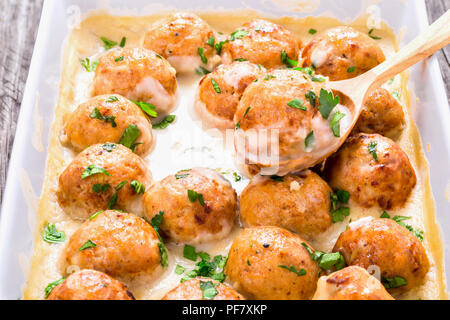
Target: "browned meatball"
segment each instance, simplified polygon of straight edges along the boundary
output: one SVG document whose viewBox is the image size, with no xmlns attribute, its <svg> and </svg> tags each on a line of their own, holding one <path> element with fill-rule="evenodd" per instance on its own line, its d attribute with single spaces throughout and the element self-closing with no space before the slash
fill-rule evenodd
<svg viewBox="0 0 450 320">
<path fill-rule="evenodd" d="M 200 81 L 196 98 L 195 107 L 197 113 L 201 118 L 205 127 L 211 128 L 228 129 L 234 128 L 233 118 L 240 99 L 245 89 L 257 78 L 263 75 L 266 71 L 263 67 L 247 62 L 240 62 L 236 61 L 228 65 L 221 65 L 212 72 L 204 76 Z"/>
<path fill-rule="evenodd" d="M 132 293 L 128 290 L 127 286 L 119 281 L 112 278 L 106 274 L 93 270 L 86 269 L 73 273 L 66 278 L 65 281 L 53 288 L 47 299 L 50 300 L 134 300 Z"/>
<path fill-rule="evenodd" d="M 245 59 L 256 64 L 259 64 L 268 69 L 282 67 L 286 67 L 282 60 L 282 51 L 286 53 L 287 57 L 293 60 L 298 60 L 299 50 L 302 44 L 300 39 L 294 34 L 281 26 L 265 20 L 259 19 L 254 19 L 240 27 L 237 31 L 229 37 L 227 42 L 222 46 L 222 60 L 226 65 L 237 59 Z"/>
<path fill-rule="evenodd" d="M 356 265 L 366 269 L 370 266 L 377 266 L 380 270 L 382 279 L 390 279 L 396 277 L 401 277 L 406 281 L 406 285 L 398 287 L 398 290 L 408 290 L 418 285 L 422 282 L 430 267 L 426 252 L 419 239 L 409 230 L 390 219 L 379 219 L 363 218 L 364 220 L 351 223 L 348 227 L 339 237 L 333 249 L 333 252 L 340 252 L 344 256 L 345 260 L 348 265 Z"/>
<path fill-rule="evenodd" d="M 282 228 L 271 226 L 245 228 L 235 239 L 231 247 L 225 271 L 228 280 L 236 290 L 243 293 L 247 298 L 261 300 L 267 299 L 280 300 L 297 300 L 310 299 L 315 291 L 318 278 L 319 267 L 311 258 L 307 250 L 301 243 L 308 243 L 297 235 Z"/>
<path fill-rule="evenodd" d="M 204 21 L 195 14 L 183 12 L 178 12 L 168 15 L 167 17 L 156 22 L 145 35 L 143 46 L 156 52 L 167 59 L 172 66 L 179 72 L 191 72 L 201 66 L 205 67 L 210 70 L 218 63 L 220 59 L 216 54 L 214 46 L 217 40 L 217 36 L 213 29 Z M 203 61 L 198 50 L 203 50 L 203 54 L 207 61 Z M 214 44 L 209 41 L 210 37 L 214 39 Z"/>
<path fill-rule="evenodd" d="M 65 266 L 78 266 L 82 268 L 92 269 L 104 272 L 114 277 L 127 280 L 140 276 L 150 277 L 161 263 L 161 256 L 158 244 L 160 241 L 156 232 L 146 221 L 136 215 L 112 210 L 108 210 L 100 213 L 96 216 L 84 222 L 81 226 L 71 237 L 67 244 L 63 254 Z"/>
<path fill-rule="evenodd" d="M 241 220 L 246 224 L 250 226 L 267 225 L 279 226 L 295 232 L 310 238 L 325 231 L 332 223 L 330 212 L 330 196 L 331 188 L 316 174 L 308 170 L 296 175 L 289 175 L 282 177 L 267 177 L 257 176 L 252 181 L 242 192 L 240 198 L 240 210 Z"/>
<path fill-rule="evenodd" d="M 235 136 L 235 147 L 238 155 L 237 159 L 240 164 L 244 163 L 252 175 L 260 172 L 264 175 L 273 174 L 284 175 L 291 172 L 296 172 L 320 162 L 328 153 L 329 149 L 338 144 L 339 140 L 334 134 L 330 126 L 333 115 L 332 113 L 326 120 L 319 111 L 317 98 L 316 100 L 312 94 L 319 97 L 322 87 L 320 83 L 311 81 L 303 72 L 286 69 L 282 70 L 276 70 L 249 85 L 242 96 L 235 114 L 234 119 L 237 128 Z M 340 121 L 340 133 L 344 133 L 352 121 L 349 109 L 343 105 L 337 103 L 332 112 L 338 111 L 346 115 Z M 267 151 L 266 156 L 263 151 Z"/>
<path fill-rule="evenodd" d="M 245 298 L 240 294 L 233 289 L 215 280 L 208 278 L 196 278 L 184 282 L 180 284 L 165 295 L 161 300 L 202 300 L 206 299 L 215 300 L 245 300 Z M 205 289 L 206 286 L 210 285 L 210 283 L 215 286 L 216 291 L 216 295 L 211 298 L 207 297 L 203 298 L 204 289 L 202 289 L 202 285 Z"/>
<path fill-rule="evenodd" d="M 352 199 L 364 207 L 371 207 L 377 205 L 386 210 L 403 206 L 416 183 L 416 178 L 414 170 L 405 152 L 392 140 L 377 134 L 367 134 L 361 133 L 349 138 L 337 153 L 327 160 L 325 176 L 330 185 L 334 189 L 342 189 L 350 192 Z"/>
<path fill-rule="evenodd" d="M 388 293 L 382 284 L 376 278 L 372 276 L 363 268 L 356 266 L 350 266 L 326 276 L 321 277 L 318 282 L 316 291 L 312 300 L 394 300 L 392 296 Z"/>
<path fill-rule="evenodd" d="M 366 102 L 365 102 L 358 120 L 354 128 L 354 132 L 377 133 L 392 139 L 395 139 L 399 137 L 405 125 L 404 113 L 401 105 L 386 89 L 380 88 L 369 95 Z"/>
<path fill-rule="evenodd" d="M 341 26 L 329 29 L 316 36 L 304 49 L 302 53 L 304 60 L 304 66 L 314 66 L 317 73 L 328 77 L 332 81 L 347 79 L 355 77 L 373 68 L 385 60 L 383 52 L 376 42 L 367 35 L 358 31 L 351 27 L 347 26 Z"/>
<path fill-rule="evenodd" d="M 181 171 L 174 175 L 169 176 L 149 188 L 145 194 L 143 200 L 146 218 L 150 221 L 158 212 L 164 212 L 161 227 L 162 232 L 174 241 L 193 244 L 222 239 L 231 231 L 236 216 L 237 206 L 237 195 L 230 183 L 214 170 L 203 168 L 195 168 L 189 170 Z"/>
<path fill-rule="evenodd" d="M 59 177 L 59 188 L 57 192 L 58 201 L 61 207 L 74 219 L 84 220 L 99 210 L 104 210 L 114 208 L 129 211 L 137 214 L 142 213 L 141 196 L 145 189 L 151 182 L 151 174 L 143 160 L 129 149 L 119 144 L 106 143 L 94 145 L 81 152 L 68 166 Z"/>
<path fill-rule="evenodd" d="M 114 94 L 115 95 L 104 95 L 95 97 L 81 104 L 77 108 L 68 118 L 65 126 L 64 135 L 61 140 L 70 144 L 77 153 L 92 145 L 99 143 L 104 143 L 113 141 L 118 143 L 121 139 L 126 129 L 131 125 L 136 125 L 140 132 L 139 136 L 135 142 L 140 144 L 135 148 L 135 152 L 140 155 L 146 155 L 152 146 L 153 141 L 152 134 L 152 125 L 146 116 L 138 106 L 122 96 Z"/>
<path fill-rule="evenodd" d="M 115 93 L 136 101 L 143 101 L 154 105 L 158 113 L 169 113 L 174 107 L 176 102 L 177 88 L 176 72 L 164 58 L 152 51 L 142 48 L 133 48 L 129 47 L 109 51 L 101 57 L 95 71 L 92 96 Z"/>
</svg>

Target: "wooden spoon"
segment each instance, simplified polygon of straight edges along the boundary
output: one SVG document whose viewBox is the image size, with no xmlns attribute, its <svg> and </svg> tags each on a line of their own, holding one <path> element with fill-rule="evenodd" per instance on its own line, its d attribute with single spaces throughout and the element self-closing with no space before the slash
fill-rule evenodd
<svg viewBox="0 0 450 320">
<path fill-rule="evenodd" d="M 326 156 L 319 159 L 322 160 L 337 150 L 344 142 L 355 125 L 361 112 L 363 104 L 365 100 L 373 90 L 379 87 L 389 79 L 420 61 L 426 58 L 450 43 L 450 10 L 444 14 L 415 39 L 401 49 L 394 55 L 376 67 L 361 75 L 355 78 L 327 83 L 327 87 L 348 97 L 352 101 L 348 101 L 352 106 L 351 110 L 353 114 L 352 122 L 345 133 L 341 134 L 338 143 L 334 144 L 330 149 L 327 148 Z"/>
</svg>

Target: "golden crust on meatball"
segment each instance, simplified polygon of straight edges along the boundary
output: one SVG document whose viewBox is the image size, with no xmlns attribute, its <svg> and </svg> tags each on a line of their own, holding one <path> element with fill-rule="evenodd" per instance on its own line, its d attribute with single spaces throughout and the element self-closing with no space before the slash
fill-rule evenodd
<svg viewBox="0 0 450 320">
<path fill-rule="evenodd" d="M 154 184 L 148 189 L 143 198 L 145 216 L 149 221 L 160 212 L 164 212 L 162 222 L 160 227 L 162 232 L 172 240 L 177 242 L 194 244 L 222 239 L 231 231 L 237 213 L 237 195 L 230 183 L 219 174 L 211 169 L 201 168 L 188 169 L 169 176 L 159 182 Z"/>
<path fill-rule="evenodd" d="M 240 196 L 240 210 L 241 220 L 247 225 L 251 226 L 270 225 L 282 227 L 300 234 L 310 239 L 328 229 L 332 223 L 332 219 L 330 213 L 331 202 L 330 197 L 331 188 L 316 174 L 309 170 L 295 175 L 290 175 L 275 178 L 258 176 L 243 190 Z"/>
<path fill-rule="evenodd" d="M 107 210 L 84 222 L 81 226 L 71 237 L 65 248 L 63 255 L 64 259 L 64 266 L 77 266 L 84 269 L 92 269 L 107 273 L 108 275 L 122 279 L 133 279 L 141 276 L 150 277 L 160 265 L 161 256 L 158 244 L 160 240 L 156 232 L 145 220 L 131 213 L 124 213 L 113 210 Z"/>
<path fill-rule="evenodd" d="M 372 276 L 363 268 L 356 266 L 349 266 L 333 273 L 327 276 L 323 276 L 318 280 L 317 289 L 312 300 L 394 300 L 393 298 L 386 290 L 379 280 Z"/>
<path fill-rule="evenodd" d="M 215 31 L 203 20 L 195 14 L 183 12 L 178 12 L 168 15 L 167 17 L 156 22 L 145 35 L 143 46 L 154 51 L 167 59 L 172 66 L 179 72 L 190 72 L 202 65 L 210 69 L 220 60 L 213 45 L 208 44 L 208 40 L 212 37 L 217 41 L 217 37 Z M 208 61 L 203 63 L 198 49 L 202 47 L 204 56 Z"/>
<path fill-rule="evenodd" d="M 370 266 L 375 266 L 379 268 L 382 280 L 397 277 L 401 277 L 406 280 L 406 285 L 400 287 L 396 290 L 407 290 L 417 286 L 422 282 L 430 267 L 429 261 L 425 250 L 419 239 L 411 232 L 406 228 L 400 225 L 393 220 L 384 218 L 380 219 L 363 218 L 363 221 L 356 221 L 350 224 L 348 228 L 340 235 L 333 249 L 333 252 L 339 252 L 343 255 L 347 265 L 356 265 L 366 269 Z"/>
<path fill-rule="evenodd" d="M 60 284 L 53 288 L 47 299 L 50 300 L 134 300 L 134 297 L 125 285 L 119 281 L 112 278 L 106 274 L 98 271 L 86 269 L 71 274 Z"/>
<path fill-rule="evenodd" d="M 309 246 L 301 237 L 285 229 L 273 226 L 245 228 L 235 239 L 230 249 L 225 271 L 228 280 L 236 290 L 240 292 L 250 299 L 262 300 L 266 299 L 281 300 L 299 300 L 310 299 L 315 291 L 318 278 L 319 268 L 317 263 L 313 261 L 303 243 Z"/>
<path fill-rule="evenodd" d="M 153 104 L 158 112 L 163 113 L 167 113 L 171 111 L 175 105 L 177 90 L 177 85 L 176 72 L 164 58 L 152 51 L 142 48 L 132 48 L 130 47 L 111 50 L 101 56 L 95 71 L 92 96 L 115 93 L 136 101 L 142 101 Z"/>
<path fill-rule="evenodd" d="M 321 75 L 328 76 L 331 81 L 342 80 L 355 77 L 373 68 L 385 60 L 383 52 L 376 42 L 367 35 L 349 26 L 341 26 L 328 29 L 315 37 L 311 42 L 307 44 L 302 53 L 304 61 L 303 66 L 309 66 L 314 65 L 316 72 Z"/>
<path fill-rule="evenodd" d="M 231 64 L 225 65 L 221 65 L 212 72 L 206 75 L 200 80 L 195 105 L 195 109 L 202 119 L 205 126 L 210 128 L 229 129 L 234 128 L 233 118 L 242 95 L 245 89 L 256 79 L 264 74 L 266 70 L 262 67 L 246 61 L 242 62 L 235 61 Z M 215 88 L 216 83 L 219 89 Z"/>
<path fill-rule="evenodd" d="M 354 128 L 354 132 L 377 133 L 392 139 L 395 139 L 399 137 L 405 125 L 405 116 L 401 105 L 386 89 L 380 88 L 369 95 L 362 108 L 362 111 Z"/>
<path fill-rule="evenodd" d="M 215 287 L 217 294 L 210 300 L 245 300 L 245 297 L 244 297 L 233 289 L 223 284 L 218 281 L 207 278 L 196 278 L 184 282 L 180 284 L 165 295 L 161 300 L 204 300 L 203 295 L 203 291 L 201 285 L 211 281 Z"/>
<path fill-rule="evenodd" d="M 117 94 L 105 95 L 97 96 L 79 105 L 75 111 L 67 118 L 64 131 L 66 142 L 71 145 L 76 152 L 80 152 L 90 146 L 99 143 L 114 142 L 118 143 L 129 125 L 136 125 L 140 132 L 140 135 L 135 142 L 140 144 L 135 148 L 135 152 L 140 155 L 145 155 L 150 151 L 153 142 L 152 129 L 152 125 L 141 109 L 135 104 L 129 100 Z"/>
<path fill-rule="evenodd" d="M 416 183 L 416 175 L 407 155 L 395 142 L 390 139 L 377 134 L 367 134 L 361 133 L 347 139 L 345 143 L 340 150 L 327 160 L 325 172 L 326 179 L 333 189 L 341 189 L 350 192 L 351 198 L 363 207 L 372 207 L 377 205 L 386 210 L 398 208 L 404 205 Z"/>
<path fill-rule="evenodd" d="M 132 186 L 132 182 L 136 181 L 143 185 L 140 189 L 144 189 L 151 184 L 151 173 L 147 168 L 145 162 L 128 148 L 118 144 L 107 143 L 94 145 L 86 149 L 75 158 L 60 175 L 57 196 L 60 206 L 74 219 L 85 220 L 97 211 L 113 208 L 139 213 L 142 211 L 141 198 L 142 191 Z"/>
<path fill-rule="evenodd" d="M 222 59 L 225 64 L 229 64 L 237 59 L 245 59 L 255 64 L 259 64 L 268 69 L 284 67 L 286 66 L 282 60 L 282 52 L 284 51 L 291 60 L 298 60 L 299 50 L 302 44 L 301 40 L 293 33 L 281 26 L 265 20 L 259 19 L 255 19 L 246 23 L 240 27 L 234 37 L 230 36 L 229 40 L 223 44 L 222 50 Z"/>
</svg>

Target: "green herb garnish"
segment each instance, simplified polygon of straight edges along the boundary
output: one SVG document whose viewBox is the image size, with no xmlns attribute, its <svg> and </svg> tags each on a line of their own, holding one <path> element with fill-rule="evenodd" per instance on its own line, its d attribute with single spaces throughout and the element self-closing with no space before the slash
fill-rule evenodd
<svg viewBox="0 0 450 320">
<path fill-rule="evenodd" d="M 140 136 L 141 132 L 135 124 L 130 124 L 125 130 L 119 142 L 119 144 L 121 144 L 128 148 L 129 148 L 133 151 L 135 150 L 136 146 L 140 144 L 141 143 L 135 143 L 136 139 Z"/>
<path fill-rule="evenodd" d="M 313 130 L 309 132 L 305 139 L 305 148 L 309 148 L 311 147 L 312 149 L 312 145 L 314 144 L 315 141 L 314 132 Z"/>
<path fill-rule="evenodd" d="M 308 34 L 312 34 L 312 35 L 318 32 L 316 31 L 318 30 L 311 28 L 310 28 L 308 32 L 310 33 Z"/>
<path fill-rule="evenodd" d="M 345 118 L 345 114 L 338 111 L 334 113 L 330 126 L 335 137 L 340 137 L 340 121 L 344 116 Z"/>
<path fill-rule="evenodd" d="M 107 123 L 111 123 L 112 127 L 117 127 L 117 125 L 115 121 L 116 116 L 103 116 L 99 110 L 98 108 L 94 108 L 94 109 L 90 115 L 89 117 L 94 119 L 94 118 L 99 120 L 104 121 Z"/>
<path fill-rule="evenodd" d="M 323 118 L 328 119 L 329 116 L 334 107 L 339 103 L 339 98 L 338 96 L 334 96 L 333 93 L 322 88 L 320 91 L 319 104 L 320 102 L 319 111 L 323 117 Z"/>
<path fill-rule="evenodd" d="M 202 62 L 202 63 L 207 64 L 208 60 L 205 55 L 204 52 L 204 48 L 200 47 L 199 46 L 198 50 L 197 50 Z"/>
<path fill-rule="evenodd" d="M 83 67 L 84 67 L 87 72 L 91 72 L 95 71 L 96 68 L 99 62 L 100 61 L 93 61 L 91 62 L 89 58 L 84 59 L 86 60 L 81 60 L 81 63 Z"/>
<path fill-rule="evenodd" d="M 99 215 L 104 212 L 104 210 L 100 210 L 102 211 L 99 211 L 95 213 L 89 217 L 89 220 L 93 220 L 94 219 Z"/>
<path fill-rule="evenodd" d="M 289 266 L 282 265 L 278 265 L 278 267 L 285 269 L 296 274 L 297 276 L 301 276 L 306 275 L 306 270 L 304 268 L 300 268 L 298 271 L 294 266 L 287 267 Z"/>
<path fill-rule="evenodd" d="M 65 278 L 62 278 L 58 280 L 50 283 L 47 286 L 44 291 L 45 295 L 46 300 L 47 299 L 53 289 L 60 284 L 65 281 Z"/>
<path fill-rule="evenodd" d="M 316 102 L 317 96 L 313 91 L 307 91 L 307 94 L 306 92 L 305 96 L 309 101 L 313 108 L 317 107 L 316 106 Z"/>
<path fill-rule="evenodd" d="M 298 99 L 293 99 L 287 103 L 288 106 L 292 108 L 299 109 L 306 111 L 307 109 L 305 105 L 304 107 L 302 100 Z"/>
<path fill-rule="evenodd" d="M 59 231 L 57 230 L 55 225 L 51 223 L 48 223 L 44 229 L 44 234 L 43 232 L 42 239 L 45 241 L 49 243 L 60 243 L 65 241 L 66 237 L 64 232 L 63 231 Z"/>
<path fill-rule="evenodd" d="M 108 176 L 110 176 L 112 175 L 108 173 L 106 169 L 93 165 L 91 165 L 84 169 L 81 176 L 81 179 L 84 179 L 90 176 L 97 174 L 104 174 Z"/>
<path fill-rule="evenodd" d="M 382 277 L 381 280 L 382 283 L 386 289 L 395 288 L 408 285 L 406 279 L 400 276 L 395 276 L 391 278 L 388 278 Z"/>
<path fill-rule="evenodd" d="M 104 46 L 106 50 L 108 50 L 112 48 L 118 44 L 117 42 L 110 40 L 105 37 L 101 37 L 101 39 L 104 43 Z"/>
<path fill-rule="evenodd" d="M 281 55 L 281 62 L 287 66 L 289 68 L 293 68 L 297 66 L 298 65 L 298 61 L 290 59 L 287 54 L 285 50 L 282 50 Z"/>
<path fill-rule="evenodd" d="M 156 107 L 152 104 L 142 101 L 137 102 L 139 101 L 130 100 L 134 103 L 141 108 L 141 110 L 151 117 L 155 118 L 158 117 L 158 113 L 156 111 Z"/>
<path fill-rule="evenodd" d="M 221 91 L 221 90 L 218 84 L 213 77 L 212 79 L 211 77 L 211 82 L 213 87 L 217 94 L 218 92 L 220 95 Z"/>
<path fill-rule="evenodd" d="M 206 206 L 205 205 L 204 199 L 202 194 L 198 193 L 195 191 L 191 190 L 187 190 L 188 197 L 190 201 L 191 202 L 193 203 L 198 200 L 202 207 Z"/>
<path fill-rule="evenodd" d="M 143 184 L 136 180 L 132 180 L 130 184 L 133 189 L 135 190 L 136 194 L 144 194 L 145 192 L 145 186 Z"/>
<path fill-rule="evenodd" d="M 368 148 L 369 153 L 371 154 L 376 161 L 376 162 L 380 161 L 378 160 L 377 151 L 377 142 L 375 141 L 373 141 L 369 143 Z"/>
<path fill-rule="evenodd" d="M 97 247 L 97 246 L 93 241 L 89 240 L 87 242 L 80 247 L 79 251 L 83 251 L 88 249 Z"/>
<path fill-rule="evenodd" d="M 175 115 L 167 115 L 162 121 L 158 123 L 153 125 L 152 128 L 156 130 L 161 130 L 166 128 L 172 123 L 175 121 L 176 117 Z"/>
<path fill-rule="evenodd" d="M 374 28 L 370 29 L 368 33 L 369 37 L 373 39 L 378 40 L 383 39 L 380 37 L 376 36 L 372 34 L 374 30 Z"/>
<path fill-rule="evenodd" d="M 212 300 L 218 293 L 217 289 L 215 288 L 219 285 L 217 284 L 215 284 L 211 281 L 203 282 L 205 281 L 200 281 L 200 288 L 202 291 L 202 298 L 208 300 Z"/>
</svg>

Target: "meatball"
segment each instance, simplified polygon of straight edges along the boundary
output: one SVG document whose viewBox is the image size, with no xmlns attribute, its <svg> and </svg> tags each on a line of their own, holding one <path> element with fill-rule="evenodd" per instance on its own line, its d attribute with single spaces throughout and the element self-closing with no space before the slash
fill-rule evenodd
<svg viewBox="0 0 450 320">
<path fill-rule="evenodd" d="M 99 143 L 104 143 L 113 141 L 118 143 L 121 139 L 126 129 L 131 125 L 136 125 L 141 133 L 136 141 L 137 145 L 135 152 L 140 155 L 145 155 L 149 152 L 153 142 L 152 133 L 152 125 L 141 109 L 135 104 L 120 95 L 102 95 L 93 98 L 79 105 L 75 111 L 68 117 L 64 131 L 63 141 L 71 145 L 77 153 L 92 145 Z"/>
<path fill-rule="evenodd" d="M 418 285 L 422 282 L 430 267 L 426 252 L 419 239 L 409 230 L 390 219 L 375 219 L 368 217 L 359 220 L 350 224 L 348 228 L 340 235 L 333 249 L 333 252 L 339 252 L 343 255 L 347 265 L 356 265 L 366 269 L 370 266 L 377 266 L 380 270 L 382 282 L 395 277 L 402 277 L 407 283 L 396 290 L 408 290 Z"/>
<path fill-rule="evenodd" d="M 84 222 L 78 230 L 72 235 L 63 252 L 64 266 L 77 266 L 83 269 L 92 269 L 104 272 L 111 276 L 129 280 L 142 276 L 151 277 L 162 261 L 159 246 L 160 239 L 154 229 L 143 219 L 133 214 L 111 210 L 107 210 Z"/>
<path fill-rule="evenodd" d="M 398 208 L 404 205 L 416 183 L 416 175 L 406 153 L 392 140 L 377 134 L 367 134 L 361 133 L 349 138 L 337 153 L 327 160 L 325 171 L 325 177 L 333 189 L 341 189 L 350 192 L 352 199 L 362 206 L 368 208 L 376 205 L 386 210 Z"/>
<path fill-rule="evenodd" d="M 294 34 L 281 26 L 265 20 L 259 19 L 255 19 L 246 23 L 233 33 L 229 37 L 222 47 L 222 60 L 226 65 L 237 59 L 245 59 L 256 64 L 259 64 L 268 69 L 286 67 L 283 57 L 286 53 L 286 57 L 293 60 L 297 60 L 299 55 L 299 50 L 302 44 L 300 39 Z"/>
<path fill-rule="evenodd" d="M 47 299 L 50 300 L 134 300 L 132 293 L 128 290 L 127 286 L 120 282 L 101 272 L 86 269 L 73 273 L 66 278 L 65 281 L 53 288 Z"/>
<path fill-rule="evenodd" d="M 245 89 L 257 78 L 261 76 L 265 73 L 265 69 L 249 62 L 240 62 L 236 61 L 228 65 L 221 65 L 212 72 L 204 76 L 200 81 L 196 97 L 195 108 L 198 114 L 201 118 L 205 127 L 223 129 L 229 129 L 234 128 L 233 118 L 240 99 Z"/>
<path fill-rule="evenodd" d="M 285 70 L 276 70 L 248 86 L 241 98 L 234 119 L 237 129 L 235 135 L 235 146 L 237 153 L 237 162 L 253 175 L 259 173 L 264 175 L 273 174 L 284 175 L 291 172 L 297 172 L 322 161 L 324 157 L 328 155 L 328 150 L 339 143 L 339 139 L 335 136 L 330 125 L 334 113 L 338 111 L 345 115 L 340 121 L 339 134 L 345 132 L 350 125 L 352 117 L 344 99 L 340 100 L 343 104 L 337 104 L 326 120 L 319 111 L 319 102 L 315 97 L 319 97 L 322 89 L 332 95 L 332 91 L 325 90 L 320 83 L 311 81 L 302 71 L 283 69 Z"/>
<path fill-rule="evenodd" d="M 394 300 L 381 283 L 376 278 L 372 276 L 363 268 L 356 266 L 350 266 L 320 278 L 317 285 L 317 289 L 312 300 Z"/>
<path fill-rule="evenodd" d="M 115 208 L 136 213 L 142 213 L 141 196 L 146 188 L 151 182 L 151 174 L 143 160 L 129 149 L 119 144 L 108 143 L 94 145 L 81 152 L 68 166 L 59 177 L 59 187 L 57 191 L 57 197 L 60 205 L 73 219 L 84 220 L 99 210 L 103 210 Z"/>
<path fill-rule="evenodd" d="M 330 212 L 331 203 L 330 198 L 331 189 L 319 176 L 311 171 L 307 170 L 297 175 L 289 175 L 282 177 L 275 176 L 271 177 L 257 176 L 242 192 L 240 199 L 240 210 L 241 220 L 247 225 L 251 226 L 266 225 L 279 226 L 300 234 L 308 238 L 312 238 L 316 235 L 325 231 L 332 223 Z"/>
<path fill-rule="evenodd" d="M 278 300 L 297 300 L 310 299 L 315 291 L 318 278 L 319 268 L 317 263 L 313 261 L 304 245 L 308 245 L 301 237 L 282 228 L 271 226 L 245 228 L 235 239 L 230 249 L 229 256 L 225 270 L 228 280 L 238 292 L 242 292 L 248 299 L 265 300 L 269 299 Z"/>
<path fill-rule="evenodd" d="M 377 133 L 392 139 L 395 139 L 399 137 L 405 125 L 404 113 L 401 105 L 386 89 L 380 88 L 370 94 L 363 106 L 358 120 L 354 128 L 354 132 Z"/>
<path fill-rule="evenodd" d="M 92 96 L 115 93 L 136 101 L 149 103 L 155 106 L 157 112 L 165 114 L 171 111 L 175 106 L 177 94 L 177 87 L 176 72 L 164 58 L 152 51 L 142 48 L 123 48 L 109 51 L 101 57 L 95 71 Z"/>
<path fill-rule="evenodd" d="M 347 26 L 341 26 L 329 29 L 316 36 L 303 50 L 302 55 L 304 61 L 303 66 L 314 66 L 317 73 L 328 77 L 332 81 L 348 79 L 355 77 L 373 68 L 385 60 L 383 52 L 376 42 L 367 35 L 358 31 L 351 27 Z"/>
<path fill-rule="evenodd" d="M 240 294 L 233 289 L 215 280 L 208 278 L 196 278 L 184 282 L 180 284 L 165 295 L 161 300 L 202 300 L 206 299 L 217 300 L 245 300 L 245 298 Z M 206 287 L 211 284 L 215 286 L 217 292 L 215 296 L 211 298 L 203 297 L 204 288 L 202 290 L 202 286 Z"/>
<path fill-rule="evenodd" d="M 205 67 L 210 70 L 220 61 L 220 57 L 216 53 L 214 46 L 216 42 L 217 36 L 213 29 L 203 20 L 195 14 L 182 12 L 178 12 L 169 15 L 165 18 L 156 22 L 145 35 L 143 46 L 154 51 L 167 59 L 172 66 L 180 73 L 191 72 L 200 67 Z"/>
<path fill-rule="evenodd" d="M 211 169 L 201 168 L 196 168 L 188 170 L 181 171 L 174 175 L 170 175 L 161 181 L 152 185 L 143 196 L 145 216 L 149 221 L 160 212 L 164 212 L 160 228 L 164 235 L 177 242 L 195 244 L 221 239 L 228 235 L 233 226 L 237 210 L 237 195 L 229 182 L 219 174 Z"/>
</svg>

